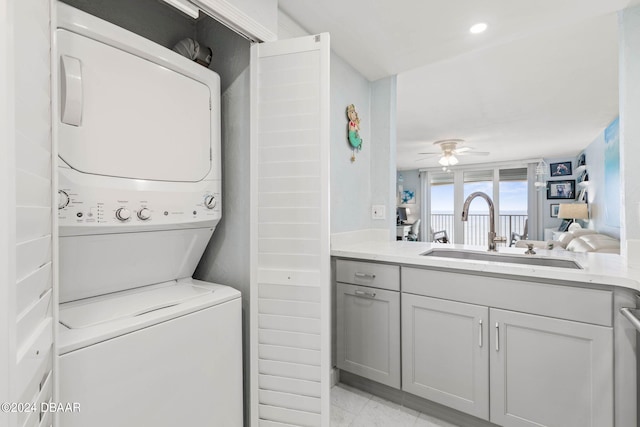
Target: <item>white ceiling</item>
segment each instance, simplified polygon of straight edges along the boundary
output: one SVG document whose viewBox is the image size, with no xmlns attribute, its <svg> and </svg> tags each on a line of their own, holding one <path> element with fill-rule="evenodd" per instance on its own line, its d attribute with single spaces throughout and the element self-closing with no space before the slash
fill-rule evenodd
<svg viewBox="0 0 640 427">
<path fill-rule="evenodd" d="M 490 156 L 461 156 L 461 164 L 573 155 L 587 146 L 618 113 L 617 75 L 617 10 L 640 3 L 640 0 L 543 0 L 529 1 L 497 0 L 402 0 L 373 2 L 366 0 L 279 0 L 280 9 L 311 33 L 330 32 L 332 49 L 370 80 L 398 74 L 398 170 L 437 166 L 437 157 L 416 163 L 417 152 L 432 151 L 434 141 L 447 138 L 461 138 L 478 151 L 490 151 Z M 482 21 L 489 23 L 489 29 L 479 36 L 468 33 L 470 25 Z"/>
</svg>

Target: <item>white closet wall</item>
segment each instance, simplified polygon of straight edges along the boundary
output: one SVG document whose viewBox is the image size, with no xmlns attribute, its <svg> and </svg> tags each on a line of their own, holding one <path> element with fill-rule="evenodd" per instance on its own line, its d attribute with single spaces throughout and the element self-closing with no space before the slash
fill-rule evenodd
<svg viewBox="0 0 640 427">
<path fill-rule="evenodd" d="M 251 426 L 328 426 L 330 399 L 330 282 L 329 219 L 329 42 L 327 34 L 254 45 L 251 58 L 251 258 Z"/>
</svg>

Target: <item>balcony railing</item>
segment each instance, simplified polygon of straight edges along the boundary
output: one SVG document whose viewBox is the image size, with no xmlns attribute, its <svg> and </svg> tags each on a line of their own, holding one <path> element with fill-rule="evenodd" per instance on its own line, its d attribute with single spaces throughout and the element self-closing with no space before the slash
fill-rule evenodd
<svg viewBox="0 0 640 427">
<path fill-rule="evenodd" d="M 487 237 L 489 230 L 489 214 L 469 214 L 468 221 L 464 223 L 464 243 L 470 245 L 476 245 L 483 246 L 487 245 Z M 507 241 L 506 245 L 509 245 L 512 231 L 521 235 L 524 231 L 525 223 L 528 216 L 526 215 L 504 214 L 506 215 L 499 215 L 498 227 L 496 231 L 497 236 L 505 237 Z M 454 224 L 456 220 L 460 222 L 460 218 L 455 218 L 453 214 L 431 214 L 431 226 L 433 231 L 446 230 L 450 241 L 453 242 L 455 238 L 454 231 Z"/>
</svg>

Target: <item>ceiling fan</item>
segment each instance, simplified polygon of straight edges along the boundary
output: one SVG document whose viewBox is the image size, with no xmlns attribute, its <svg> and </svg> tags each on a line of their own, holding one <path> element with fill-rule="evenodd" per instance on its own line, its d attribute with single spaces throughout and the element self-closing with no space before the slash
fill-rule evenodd
<svg viewBox="0 0 640 427">
<path fill-rule="evenodd" d="M 447 139 L 434 142 L 433 144 L 439 146 L 441 152 L 429 152 L 417 153 L 423 155 L 441 155 L 438 163 L 444 167 L 456 165 L 459 161 L 456 156 L 467 155 L 478 155 L 485 156 L 491 154 L 488 152 L 483 152 L 471 151 L 474 149 L 470 147 L 462 147 L 458 148 L 458 146 L 463 144 L 465 140 L 459 139 Z M 415 160 L 420 161 L 430 157 L 428 157 Z"/>
</svg>

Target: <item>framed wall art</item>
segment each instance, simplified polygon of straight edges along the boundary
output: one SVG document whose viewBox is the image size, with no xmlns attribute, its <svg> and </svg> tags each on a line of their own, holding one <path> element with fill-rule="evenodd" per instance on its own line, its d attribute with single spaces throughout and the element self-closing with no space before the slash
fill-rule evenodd
<svg viewBox="0 0 640 427">
<path fill-rule="evenodd" d="M 572 175 L 572 164 L 571 160 L 566 162 L 552 163 L 550 165 L 550 176 L 554 177 L 563 176 L 568 176 Z"/>
<path fill-rule="evenodd" d="M 547 186 L 547 199 L 575 199 L 575 190 L 576 180 L 563 180 L 561 181 L 548 181 Z"/>
</svg>

